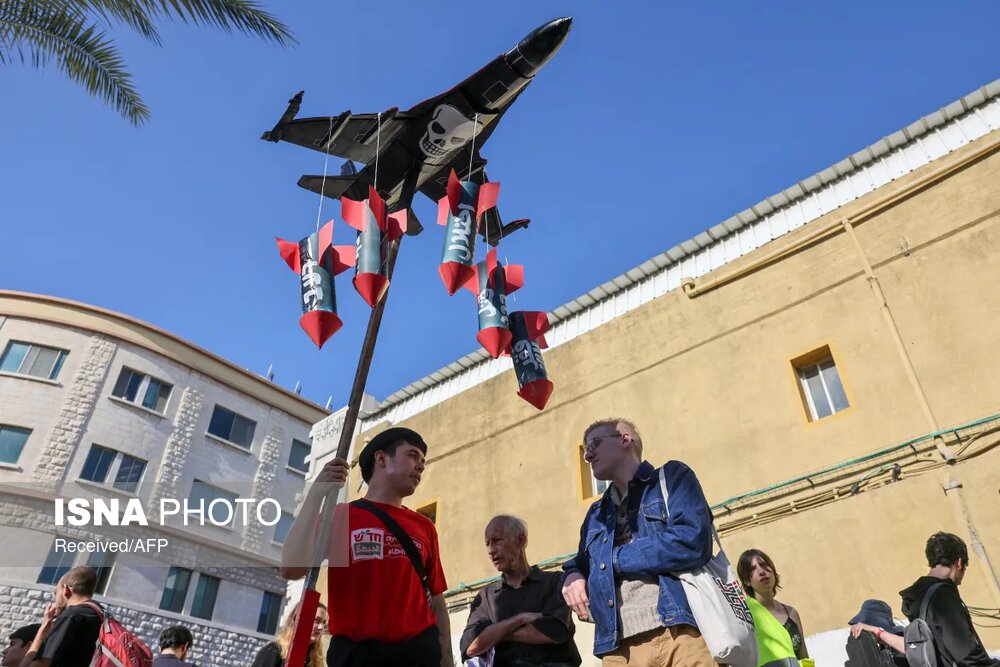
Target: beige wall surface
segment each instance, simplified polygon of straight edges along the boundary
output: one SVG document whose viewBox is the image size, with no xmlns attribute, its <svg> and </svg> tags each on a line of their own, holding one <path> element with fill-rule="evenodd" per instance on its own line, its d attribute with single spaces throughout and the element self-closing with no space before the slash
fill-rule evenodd
<svg viewBox="0 0 1000 667">
<path fill-rule="evenodd" d="M 529 558 L 536 562 L 575 550 L 585 508 L 577 451 L 584 427 L 600 416 L 626 416 L 637 421 L 651 462 L 682 459 L 698 473 L 710 504 L 861 456 L 924 434 L 1000 412 L 1000 381 L 994 347 L 1000 336 L 1000 188 L 1000 153 L 992 152 L 871 216 L 862 217 L 854 231 L 880 285 L 931 412 L 924 410 L 864 268 L 864 261 L 848 234 L 839 231 L 692 299 L 678 289 L 544 354 L 556 390 L 547 408 L 539 413 L 515 395 L 516 381 L 510 372 L 473 387 L 408 419 L 404 424 L 423 433 L 430 447 L 428 467 L 410 508 L 435 501 L 446 574 L 451 587 L 495 575 L 482 546 L 482 526 L 495 513 L 516 513 L 530 524 Z M 905 473 L 901 482 L 726 537 L 731 558 L 751 543 L 773 553 L 787 579 L 786 598 L 801 609 L 809 633 L 840 627 L 867 597 L 882 597 L 898 608 L 896 593 L 923 572 L 922 549 L 928 535 L 939 529 L 970 535 L 941 486 L 945 469 L 917 476 Z M 826 419 L 809 422 L 791 360 L 824 346 L 831 348 L 851 407 Z M 961 463 L 953 470 L 964 477 L 963 497 L 987 550 L 1000 563 L 997 453 L 989 453 Z M 995 133 L 698 279 L 703 282 L 751 265 L 762 256 L 855 213 L 998 139 Z M 1000 607 L 982 571 L 977 570 L 962 589 L 972 605 Z M 993 645 L 1000 645 L 998 631 L 983 631 Z"/>
</svg>

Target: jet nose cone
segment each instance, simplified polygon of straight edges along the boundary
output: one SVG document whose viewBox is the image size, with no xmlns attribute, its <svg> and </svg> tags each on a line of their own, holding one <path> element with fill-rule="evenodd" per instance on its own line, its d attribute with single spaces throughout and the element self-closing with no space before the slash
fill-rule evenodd
<svg viewBox="0 0 1000 667">
<path fill-rule="evenodd" d="M 537 28 L 520 41 L 516 47 L 508 54 L 508 62 L 521 76 L 531 77 L 545 64 L 552 58 L 562 45 L 569 33 L 572 23 L 572 17 L 563 17 L 548 22 Z"/>
</svg>

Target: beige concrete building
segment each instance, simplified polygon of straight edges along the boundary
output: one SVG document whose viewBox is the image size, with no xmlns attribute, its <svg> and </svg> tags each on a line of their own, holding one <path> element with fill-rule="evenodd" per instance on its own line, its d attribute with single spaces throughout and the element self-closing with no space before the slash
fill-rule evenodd
<svg viewBox="0 0 1000 667">
<path fill-rule="evenodd" d="M 205 667 L 249 664 L 260 645 L 272 636 L 284 605 L 286 583 L 277 574 L 282 544 L 309 467 L 311 425 L 327 416 L 328 411 L 173 334 L 118 313 L 54 297 L 0 291 L 0 544 L 0 636 L 38 620 L 58 578 L 75 564 L 98 568 L 98 600 L 156 650 L 160 631 L 177 622 L 188 626 L 196 637 L 192 658 Z M 94 519 L 81 526 L 56 524 L 55 503 L 72 498 L 140 503 L 151 526 L 96 529 Z M 219 526 L 192 516 L 189 525 L 157 525 L 158 506 L 163 499 L 217 504 Z M 227 518 L 223 503 L 238 499 L 273 499 L 284 512 L 272 525 Z M 58 541 L 100 545 L 129 539 L 124 551 L 71 552 Z M 163 547 L 141 549 L 135 539 L 165 539 Z M 277 518 L 272 505 L 266 521 Z"/>
<path fill-rule="evenodd" d="M 825 664 L 836 664 L 844 634 L 826 645 L 818 634 L 843 628 L 865 598 L 886 599 L 899 614 L 899 591 L 925 572 L 924 541 L 935 530 L 955 531 L 969 542 L 973 561 L 961 593 L 970 607 L 1000 608 L 1000 375 L 996 352 L 1000 327 L 1000 84 L 996 81 L 554 310 L 545 361 L 557 390 L 541 413 L 517 397 L 509 360 L 493 360 L 480 350 L 392 395 L 361 422 L 361 440 L 390 423 L 418 429 L 430 444 L 429 465 L 411 505 L 435 516 L 459 635 L 472 593 L 495 573 L 485 554 L 481 531 L 494 513 L 519 514 L 530 526 L 529 559 L 560 561 L 576 548 L 582 515 L 600 490 L 582 459 L 582 430 L 599 416 L 628 416 L 639 424 L 649 460 L 681 459 L 697 471 L 731 560 L 752 545 L 773 555 L 783 579 L 782 598 L 798 608 Z M 986 623 L 978 629 L 989 647 L 1000 647 L 1000 631 Z M 580 652 L 590 655 L 590 628 L 579 625 Z"/>
</svg>

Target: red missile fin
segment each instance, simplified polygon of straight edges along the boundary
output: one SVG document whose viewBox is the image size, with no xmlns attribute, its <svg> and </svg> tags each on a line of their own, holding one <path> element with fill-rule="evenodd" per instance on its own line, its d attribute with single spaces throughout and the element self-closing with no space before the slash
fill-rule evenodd
<svg viewBox="0 0 1000 667">
<path fill-rule="evenodd" d="M 478 297 L 479 291 L 479 286 L 478 265 L 473 268 L 473 272 L 469 280 L 465 282 L 462 286 L 474 295 Z"/>
<path fill-rule="evenodd" d="M 477 340 L 483 347 L 493 358 L 497 358 L 506 350 L 508 350 L 512 339 L 512 335 L 509 329 L 498 327 L 490 327 L 479 331 L 477 335 Z"/>
<path fill-rule="evenodd" d="M 361 273 L 356 275 L 353 282 L 356 290 L 370 307 L 374 308 L 381 299 L 387 290 L 389 285 L 388 279 L 383 275 L 376 273 Z"/>
<path fill-rule="evenodd" d="M 284 240 L 279 237 L 275 237 L 280 255 L 293 272 L 300 273 L 301 267 L 298 244 Z"/>
<path fill-rule="evenodd" d="M 445 262 L 439 265 L 439 273 L 450 295 L 452 295 L 466 283 L 475 273 L 475 268 L 456 262 Z"/>
<path fill-rule="evenodd" d="M 340 245 L 336 246 L 331 246 L 331 250 L 333 257 L 333 275 L 338 275 L 356 264 L 357 259 L 356 255 L 357 251 L 355 246 L 351 245 Z"/>
<path fill-rule="evenodd" d="M 387 228 L 386 233 L 389 240 L 393 240 L 402 237 L 408 228 L 408 212 L 405 208 L 388 215 L 387 222 Z"/>
<path fill-rule="evenodd" d="M 549 328 L 548 318 L 546 313 L 538 311 L 523 311 L 524 319 L 529 336 L 533 340 L 539 339 Z"/>
<path fill-rule="evenodd" d="M 547 379 L 540 379 L 524 385 L 518 392 L 519 396 L 528 402 L 539 410 L 544 409 L 553 391 L 554 387 L 553 383 Z"/>
<path fill-rule="evenodd" d="M 443 196 L 438 202 L 438 209 L 437 224 L 441 226 L 447 225 L 451 213 L 448 198 Z"/>
<path fill-rule="evenodd" d="M 451 169 L 446 190 L 451 213 L 454 215 L 458 213 L 458 207 L 461 202 L 461 198 L 462 186 L 454 169 Z"/>
<path fill-rule="evenodd" d="M 342 327 L 342 322 L 337 314 L 326 311 L 317 310 L 305 313 L 300 319 L 300 325 L 314 343 L 319 348 Z"/>
<path fill-rule="evenodd" d="M 523 287 L 525 282 L 523 265 L 508 265 L 504 267 L 505 274 L 506 294 L 508 295 Z"/>
<path fill-rule="evenodd" d="M 333 234 L 333 221 L 329 221 L 320 228 L 318 232 L 318 251 L 321 258 L 332 248 Z"/>
<path fill-rule="evenodd" d="M 386 232 L 385 207 L 385 202 L 373 186 L 369 186 L 369 206 L 373 213 L 379 228 L 382 232 Z"/>
<path fill-rule="evenodd" d="M 341 196 L 341 217 L 349 226 L 359 231 L 364 231 L 364 224 L 365 218 L 364 213 L 365 203 L 362 201 L 358 201 Z"/>
<path fill-rule="evenodd" d="M 500 186 L 500 182 L 489 182 L 481 185 L 478 192 L 477 211 L 476 216 L 478 220 L 484 212 L 496 206 L 497 204 Z"/>
</svg>

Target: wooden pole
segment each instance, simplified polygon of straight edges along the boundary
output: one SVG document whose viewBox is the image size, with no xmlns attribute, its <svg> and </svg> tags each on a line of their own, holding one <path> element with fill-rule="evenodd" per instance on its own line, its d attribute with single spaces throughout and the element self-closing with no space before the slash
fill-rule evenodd
<svg viewBox="0 0 1000 667">
<path fill-rule="evenodd" d="M 311 566 L 305 580 L 303 593 L 291 647 L 285 667 L 304 667 L 320 596 L 316 586 L 329 541 L 334 508 L 341 489 L 341 485 L 333 485 L 324 498 L 319 520 L 317 540 L 314 545 Z M 379 331 L 388 295 L 388 288 L 371 313 L 362 347 L 336 452 L 336 458 L 346 458 L 352 442 Z M 387 275 L 390 287 L 401 238 L 389 242 L 387 257 Z"/>
</svg>

